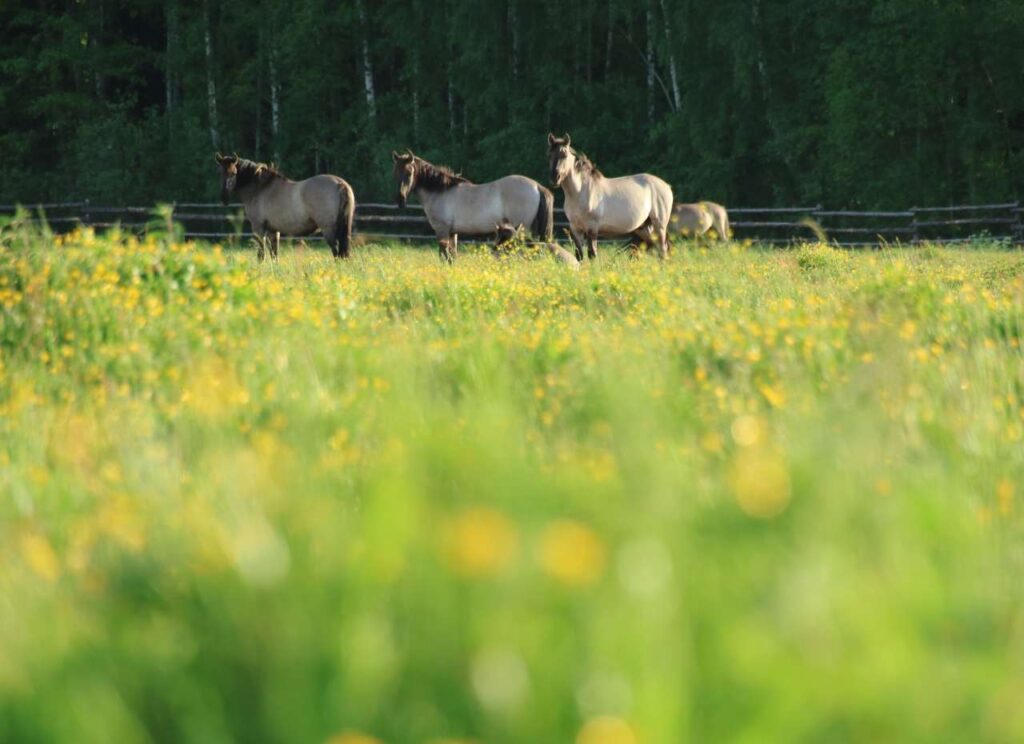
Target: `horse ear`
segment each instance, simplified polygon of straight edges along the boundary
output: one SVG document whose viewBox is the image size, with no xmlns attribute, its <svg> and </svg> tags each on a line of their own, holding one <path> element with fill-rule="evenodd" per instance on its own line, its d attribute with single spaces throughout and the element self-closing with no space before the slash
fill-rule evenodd
<svg viewBox="0 0 1024 744">
<path fill-rule="evenodd" d="M 569 134 L 565 132 L 564 136 L 565 144 L 566 148 L 571 146 L 571 139 Z"/>
<path fill-rule="evenodd" d="M 553 146 L 555 144 L 556 138 L 554 134 L 549 132 L 548 137 L 548 142 L 549 146 Z"/>
<path fill-rule="evenodd" d="M 398 162 L 401 158 L 401 156 L 394 150 L 393 149 L 391 154 L 394 162 Z"/>
<path fill-rule="evenodd" d="M 215 160 L 218 164 L 222 164 L 224 162 L 225 158 L 219 151 L 215 153 Z"/>
<path fill-rule="evenodd" d="M 412 149 L 406 148 L 406 156 L 411 160 L 415 158 L 415 154 L 410 150 Z"/>
</svg>

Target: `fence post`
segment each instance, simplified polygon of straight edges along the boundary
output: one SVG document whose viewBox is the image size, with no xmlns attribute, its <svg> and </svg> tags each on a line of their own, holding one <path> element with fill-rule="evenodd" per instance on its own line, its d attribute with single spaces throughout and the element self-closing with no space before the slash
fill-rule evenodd
<svg viewBox="0 0 1024 744">
<path fill-rule="evenodd" d="M 909 210 L 912 214 L 912 243 L 915 245 L 919 244 L 920 240 L 918 221 L 918 208 L 915 206 Z"/>
<path fill-rule="evenodd" d="M 1015 202 L 1012 208 L 1013 217 L 1014 221 L 1011 225 L 1011 244 L 1024 244 L 1024 225 L 1021 220 L 1021 210 L 1019 202 Z"/>
<path fill-rule="evenodd" d="M 89 226 L 91 222 L 90 200 L 86 197 L 83 202 L 83 208 L 81 218 L 84 226 Z"/>
</svg>

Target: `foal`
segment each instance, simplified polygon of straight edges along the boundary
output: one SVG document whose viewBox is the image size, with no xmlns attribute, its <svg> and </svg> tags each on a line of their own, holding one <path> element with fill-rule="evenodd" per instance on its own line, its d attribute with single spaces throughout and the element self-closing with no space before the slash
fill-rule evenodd
<svg viewBox="0 0 1024 744">
<path fill-rule="evenodd" d="M 509 221 L 504 221 L 495 225 L 495 237 L 494 254 L 498 257 L 500 249 L 506 249 L 515 242 L 522 242 L 526 239 L 522 225 L 514 226 Z M 577 258 L 554 242 L 545 242 L 532 245 L 545 248 L 555 260 L 575 270 L 579 270 L 580 264 Z"/>
</svg>

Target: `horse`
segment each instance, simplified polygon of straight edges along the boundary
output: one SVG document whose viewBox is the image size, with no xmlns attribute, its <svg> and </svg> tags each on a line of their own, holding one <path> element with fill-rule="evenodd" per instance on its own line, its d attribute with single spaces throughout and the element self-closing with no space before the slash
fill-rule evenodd
<svg viewBox="0 0 1024 744">
<path fill-rule="evenodd" d="M 498 257 L 500 250 L 506 248 L 515 242 L 524 242 L 524 231 L 522 225 L 515 226 L 506 220 L 495 225 L 495 233 L 494 254 Z M 543 248 L 557 261 L 575 270 L 579 270 L 580 264 L 577 258 L 553 241 L 549 241 L 537 245 Z"/>
<path fill-rule="evenodd" d="M 658 244 L 662 260 L 668 256 L 668 226 L 673 200 L 672 188 L 662 179 L 646 173 L 608 179 L 585 155 L 574 150 L 568 133 L 561 138 L 548 134 L 548 151 L 552 183 L 562 188 L 565 195 L 565 212 L 569 222 L 578 260 L 583 260 L 582 245 L 586 241 L 588 258 L 597 259 L 596 245 L 598 236 L 633 236 L 648 244 Z"/>
<path fill-rule="evenodd" d="M 477 236 L 490 235 L 496 222 L 507 220 L 514 224 L 529 224 L 531 231 L 537 238 L 552 240 L 554 198 L 551 191 L 535 181 L 520 175 L 511 175 L 485 184 L 475 184 L 445 167 L 432 164 L 407 150 L 403 155 L 392 151 L 394 177 L 398 188 L 397 201 L 399 207 L 405 207 L 410 192 L 416 192 L 423 206 L 427 218 L 439 241 L 439 252 L 442 259 L 452 264 L 457 256 L 459 233 Z"/>
<path fill-rule="evenodd" d="M 217 153 L 215 159 L 220 168 L 222 200 L 225 205 L 233 195 L 243 203 L 247 218 L 258 241 L 257 258 L 263 262 L 265 249 L 269 248 L 273 260 L 277 260 L 281 233 L 293 236 L 307 236 L 320 229 L 335 258 L 349 258 L 355 203 L 354 191 L 346 181 L 335 175 L 319 175 L 297 182 L 289 179 L 272 166 L 231 155 Z"/>
<path fill-rule="evenodd" d="M 713 228 L 721 240 L 728 240 L 731 235 L 731 230 L 727 210 L 721 205 L 707 200 L 691 204 L 679 204 L 674 207 L 671 222 L 683 235 L 698 237 L 705 235 Z"/>
</svg>

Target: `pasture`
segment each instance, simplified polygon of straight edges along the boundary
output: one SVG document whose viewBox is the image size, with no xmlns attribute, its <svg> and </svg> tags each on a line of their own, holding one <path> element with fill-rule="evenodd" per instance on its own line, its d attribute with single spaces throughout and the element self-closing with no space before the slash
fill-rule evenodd
<svg viewBox="0 0 1024 744">
<path fill-rule="evenodd" d="M 80 231 L 62 237 L 10 224 L 0 236 L 0 739 L 12 742 L 328 742 L 332 744 L 790 742 L 1010 742 L 1024 740 L 1024 627 L 1021 614 L 1024 457 L 1024 257 L 1017 251 L 925 247 L 847 253 L 818 244 L 781 252 L 732 243 L 706 249 L 676 244 L 667 263 L 604 252 L 575 273 L 549 260 L 501 260 L 465 245 L 455 266 L 442 265 L 433 250 L 358 244 L 343 264 L 322 250 L 283 247 L 280 264 L 259 264 L 250 250 Z"/>
</svg>

